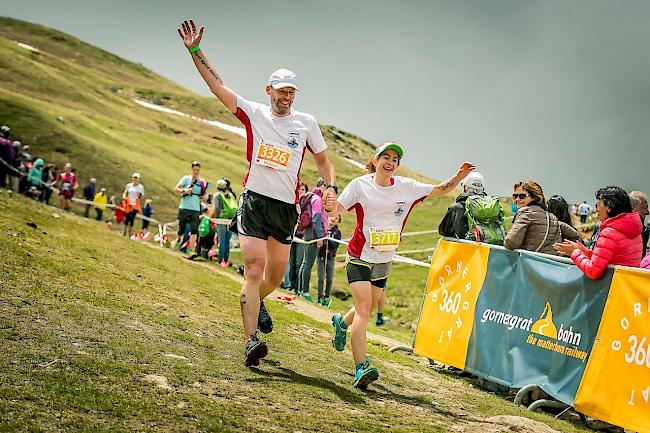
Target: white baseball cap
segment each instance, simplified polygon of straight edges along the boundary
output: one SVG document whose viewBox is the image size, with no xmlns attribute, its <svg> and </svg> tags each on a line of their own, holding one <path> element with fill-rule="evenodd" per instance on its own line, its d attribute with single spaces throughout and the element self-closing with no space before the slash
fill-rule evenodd
<svg viewBox="0 0 650 433">
<path fill-rule="evenodd" d="M 461 181 L 461 185 L 469 192 L 480 193 L 484 192 L 485 189 L 484 184 L 484 179 L 483 175 L 476 171 L 474 171 L 469 173 L 467 177 Z"/>
<path fill-rule="evenodd" d="M 134 172 L 132 175 L 132 177 L 136 178 L 140 178 L 140 174 L 138 172 Z"/>
<path fill-rule="evenodd" d="M 272 73 L 268 81 L 268 86 L 269 86 L 275 89 L 280 89 L 286 87 L 291 87 L 299 91 L 298 83 L 297 78 L 295 73 L 287 69 L 281 68 Z"/>
<path fill-rule="evenodd" d="M 403 157 L 403 152 L 404 154 L 403 148 L 398 144 L 394 142 L 386 142 L 376 148 L 376 156 L 380 155 L 385 151 L 389 149 L 396 151 L 400 159 Z"/>
</svg>

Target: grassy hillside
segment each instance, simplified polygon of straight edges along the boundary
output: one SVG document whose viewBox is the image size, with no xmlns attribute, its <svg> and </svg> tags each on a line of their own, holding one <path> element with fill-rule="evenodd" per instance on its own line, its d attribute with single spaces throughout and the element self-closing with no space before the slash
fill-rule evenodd
<svg viewBox="0 0 650 433">
<path fill-rule="evenodd" d="M 154 199 L 158 216 L 164 221 L 174 220 L 177 198 L 171 190 L 180 177 L 189 171 L 188 163 L 195 159 L 202 161 L 204 178 L 212 182 L 218 177 L 227 176 L 239 187 L 248 167 L 245 157 L 244 138 L 192 120 L 148 110 L 133 103 L 133 97 L 207 119 L 212 119 L 238 126 L 242 124 L 215 98 L 206 98 L 193 93 L 139 65 L 127 61 L 58 31 L 8 18 L 0 18 L 0 121 L 12 126 L 16 139 L 32 146 L 33 154 L 60 165 L 70 160 L 78 170 L 82 184 L 92 175 L 112 192 L 121 192 L 134 170 L 140 171 L 149 197 Z M 360 138 L 331 126 L 322 126 L 323 133 L 332 150 L 332 158 L 342 185 L 359 174 L 360 170 L 344 160 L 343 156 L 364 162 L 372 152 L 372 146 Z M 317 176 L 312 160 L 307 157 L 302 176 L 312 184 Z M 42 54 L 36 55 L 13 42 L 18 41 L 37 47 Z M 413 175 L 405 168 L 403 173 Z"/>
<path fill-rule="evenodd" d="M 248 165 L 245 156 L 245 142 L 241 137 L 187 118 L 156 112 L 135 104 L 132 99 L 138 98 L 203 118 L 216 120 L 237 126 L 242 124 L 215 98 L 206 98 L 193 93 L 143 67 L 85 43 L 72 36 L 41 26 L 8 18 L 0 18 L 0 123 L 12 125 L 15 138 L 31 146 L 33 155 L 61 166 L 70 160 L 77 169 L 82 187 L 92 175 L 112 194 L 120 194 L 133 171 L 140 171 L 148 197 L 154 200 L 155 217 L 163 221 L 173 221 L 176 216 L 177 196 L 171 191 L 178 179 L 189 171 L 189 161 L 197 159 L 203 163 L 202 174 L 209 182 L 226 175 L 238 193 Z M 427 269 L 410 266 L 397 266 L 393 275 L 386 314 L 396 319 L 390 324 L 408 332 L 417 312 Z M 322 125 L 322 130 L 331 150 L 331 158 L 337 170 L 340 186 L 361 173 L 360 169 L 347 162 L 345 157 L 364 163 L 373 151 L 373 146 L 359 137 L 331 126 Z M 436 228 L 452 197 L 424 201 L 412 212 L 407 231 L 418 231 Z M 400 249 L 409 250 L 433 247 L 437 238 L 433 235 L 405 237 Z M 311 158 L 306 158 L 302 176 L 312 186 L 317 175 Z M 344 217 L 342 228 L 344 236 L 351 236 L 354 217 Z M 38 55 L 18 46 L 16 40 L 37 47 L 42 54 Z M 427 179 L 401 166 L 399 173 L 427 181 Z M 344 276 L 337 272 L 337 285 L 344 286 Z M 425 261 L 429 252 L 411 256 Z M 452 174 L 455 166 L 450 166 L 450 173 L 440 173 L 441 179 Z"/>
<path fill-rule="evenodd" d="M 329 432 L 336 431 L 445 432 L 584 432 L 579 425 L 522 410 L 507 401 L 472 387 L 468 381 L 430 368 L 425 360 L 401 354 L 388 354 L 385 347 L 372 343 L 369 348 L 383 376 L 367 393 L 352 388 L 351 352 L 336 353 L 330 346 L 329 327 L 271 301 L 267 304 L 275 322 L 275 331 L 268 337 L 271 353 L 259 368 L 243 368 L 243 346 L 238 304 L 238 284 L 215 273 L 209 266 L 184 260 L 177 254 L 124 239 L 97 222 L 67 214 L 55 219 L 53 210 L 25 198 L 0 193 L 0 231 L 3 235 L 0 274 L 0 431 L 96 431 Z"/>
</svg>

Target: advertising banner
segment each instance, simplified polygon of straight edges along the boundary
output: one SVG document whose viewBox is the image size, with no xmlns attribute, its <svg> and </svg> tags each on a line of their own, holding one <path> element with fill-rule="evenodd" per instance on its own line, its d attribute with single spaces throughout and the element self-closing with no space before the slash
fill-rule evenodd
<svg viewBox="0 0 650 433">
<path fill-rule="evenodd" d="M 617 425 L 641 431 L 650 431 L 650 273 L 611 266 L 599 280 L 590 280 L 575 266 L 535 255 L 472 243 L 463 243 L 441 240 L 433 258 L 414 342 L 415 353 L 465 370 L 485 379 L 514 388 L 535 384 L 558 400 L 575 407 L 583 413 Z"/>
</svg>

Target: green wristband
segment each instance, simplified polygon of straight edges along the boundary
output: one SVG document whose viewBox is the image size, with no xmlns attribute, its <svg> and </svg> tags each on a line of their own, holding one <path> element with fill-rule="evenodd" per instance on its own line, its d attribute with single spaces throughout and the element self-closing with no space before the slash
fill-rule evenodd
<svg viewBox="0 0 650 433">
<path fill-rule="evenodd" d="M 192 54 L 200 50 L 200 46 L 198 45 L 193 47 L 192 47 L 187 50 Z"/>
</svg>

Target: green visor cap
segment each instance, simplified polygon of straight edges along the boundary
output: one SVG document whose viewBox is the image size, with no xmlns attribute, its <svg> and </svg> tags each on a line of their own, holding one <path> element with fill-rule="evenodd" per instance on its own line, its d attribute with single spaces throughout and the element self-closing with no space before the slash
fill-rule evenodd
<svg viewBox="0 0 650 433">
<path fill-rule="evenodd" d="M 400 159 L 401 159 L 403 155 L 403 151 L 402 147 L 398 144 L 393 142 L 387 142 L 385 143 L 384 143 L 376 149 L 376 156 L 380 155 L 385 151 L 389 149 L 396 151 Z"/>
</svg>

